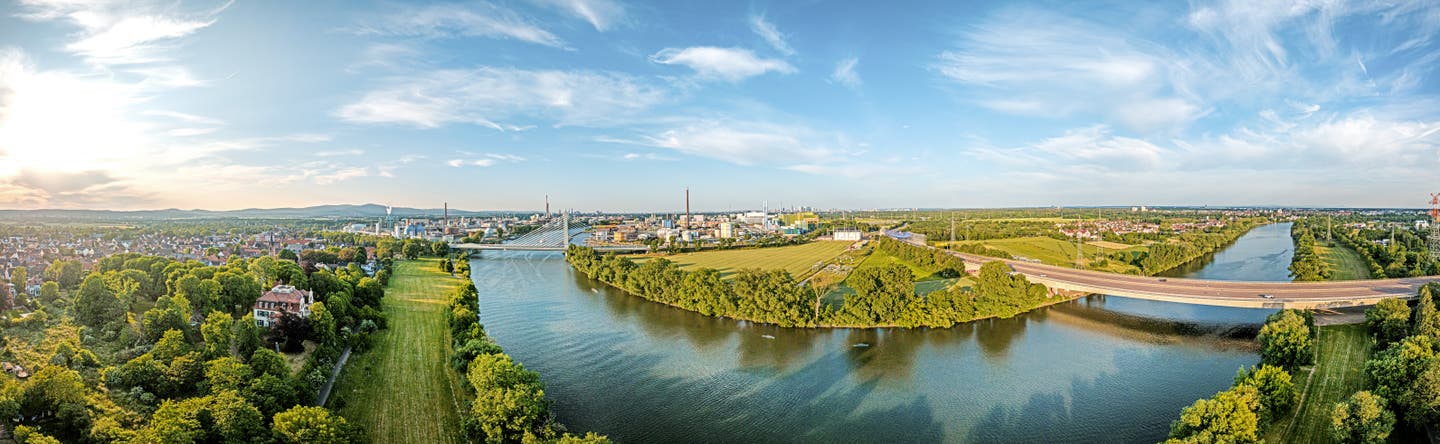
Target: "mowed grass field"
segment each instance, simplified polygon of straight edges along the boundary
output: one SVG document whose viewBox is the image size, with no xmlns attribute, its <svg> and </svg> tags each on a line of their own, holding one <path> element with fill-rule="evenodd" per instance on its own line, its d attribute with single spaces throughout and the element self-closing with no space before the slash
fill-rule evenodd
<svg viewBox="0 0 1440 444">
<path fill-rule="evenodd" d="M 768 270 L 779 269 L 786 270 L 797 279 L 802 279 L 811 273 L 816 263 L 831 260 L 846 250 L 853 243 L 846 241 L 814 241 L 806 244 L 782 247 L 708 251 L 681 254 L 661 257 L 679 264 L 683 269 L 690 270 L 701 268 L 711 268 L 720 271 L 723 277 L 728 277 L 740 270 L 748 268 L 756 268 Z M 647 260 L 649 257 L 637 257 L 637 261 Z"/>
<path fill-rule="evenodd" d="M 1021 257 L 1035 259 L 1049 265 L 1066 266 L 1074 266 L 1076 257 L 1076 246 L 1074 242 L 1045 237 L 1025 237 L 1021 238 L 976 241 L 957 241 L 956 245 L 973 244 L 981 244 L 991 248 L 1004 251 L 1019 258 Z M 1098 246 L 1082 243 L 1081 248 L 1087 260 L 1098 257 L 1100 253 L 1110 254 L 1121 250 L 1102 248 Z M 1104 270 L 1114 272 L 1123 273 L 1135 270 L 1135 266 L 1112 261 Z M 1137 246 L 1123 251 L 1137 251 L 1146 248 Z"/>
<path fill-rule="evenodd" d="M 375 443 L 461 443 L 459 410 L 466 395 L 461 377 L 449 365 L 450 332 L 446 315 L 449 297 L 464 281 L 438 269 L 438 259 L 424 259 L 397 263 L 395 273 L 390 279 L 383 304 L 389 327 L 378 333 L 370 350 L 352 355 L 341 375 L 330 400 L 332 408 L 343 399 L 339 413 L 352 423 L 362 424 Z"/>
<path fill-rule="evenodd" d="M 1294 375 L 1297 387 L 1301 388 L 1301 401 L 1291 414 L 1277 419 L 1265 436 L 1266 442 L 1311 444 L 1332 442 L 1329 434 L 1331 410 L 1336 403 L 1346 400 L 1352 394 L 1363 389 L 1365 384 L 1364 363 L 1370 356 L 1371 341 L 1363 324 L 1321 326 L 1316 364 L 1310 374 L 1302 371 Z"/>
<path fill-rule="evenodd" d="M 1358 253 L 1348 247 L 1330 242 L 1322 242 L 1316 246 L 1316 252 L 1326 263 L 1332 274 L 1330 280 L 1362 280 L 1371 278 L 1370 270 L 1365 261 Z"/>
</svg>

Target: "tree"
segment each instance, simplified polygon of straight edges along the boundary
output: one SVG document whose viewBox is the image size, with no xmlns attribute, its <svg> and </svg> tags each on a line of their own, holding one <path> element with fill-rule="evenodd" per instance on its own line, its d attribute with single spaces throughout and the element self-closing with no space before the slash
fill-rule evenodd
<svg viewBox="0 0 1440 444">
<path fill-rule="evenodd" d="M 1431 285 L 1424 285 L 1419 291 L 1420 298 L 1415 311 L 1414 330 L 1414 334 L 1430 336 L 1433 339 L 1440 339 L 1440 316 L 1437 312 Z"/>
<path fill-rule="evenodd" d="M 315 302 L 311 307 L 310 322 L 311 338 L 317 343 L 323 346 L 334 346 L 338 341 L 336 320 L 326 307 L 323 302 Z"/>
<path fill-rule="evenodd" d="M 26 287 L 28 283 L 28 267 L 20 266 L 11 270 L 10 282 L 16 286 L 17 292 L 26 293 Z"/>
<path fill-rule="evenodd" d="M 1397 298 L 1382 299 L 1374 306 L 1366 311 L 1366 325 L 1377 342 L 1376 349 L 1382 349 L 1389 344 L 1398 341 L 1408 335 L 1411 311 L 1405 301 Z"/>
<path fill-rule="evenodd" d="M 402 252 L 405 257 L 412 260 L 418 258 L 429 250 L 424 243 L 424 241 L 416 239 L 410 239 L 405 241 Z"/>
<path fill-rule="evenodd" d="M 247 365 L 234 358 L 226 356 L 208 361 L 205 365 L 205 378 L 212 393 L 228 390 L 240 391 L 247 386 L 253 375 L 252 369 Z"/>
<path fill-rule="evenodd" d="M 278 441 L 285 444 L 341 444 L 350 442 L 352 433 L 348 424 L 344 418 L 333 415 L 327 410 L 320 407 L 297 406 L 275 415 L 272 430 Z"/>
<path fill-rule="evenodd" d="M 861 318 L 866 323 L 884 324 L 894 322 L 906 308 L 912 299 L 916 298 L 914 291 L 914 277 L 909 268 L 897 263 L 882 267 L 863 267 L 855 270 L 846 281 L 856 292 L 856 296 L 845 299 L 845 311 Z"/>
<path fill-rule="evenodd" d="M 1235 385 L 1249 385 L 1256 388 L 1260 397 L 1262 422 L 1267 422 L 1289 411 L 1294 404 L 1298 401 L 1299 395 L 1290 374 L 1281 368 L 1268 365 L 1263 365 L 1258 368 L 1253 367 L 1248 371 L 1243 369 L 1239 371 L 1235 379 Z"/>
<path fill-rule="evenodd" d="M 214 395 L 208 408 L 210 416 L 214 422 L 215 434 L 219 436 L 222 442 L 231 443 L 253 442 L 261 439 L 266 433 L 263 414 L 255 407 L 249 404 L 247 400 L 234 391 L 223 391 Z"/>
<path fill-rule="evenodd" d="M 1262 364 L 1277 366 L 1288 370 L 1294 370 L 1313 361 L 1311 330 L 1304 317 L 1294 310 L 1283 310 L 1269 318 L 1261 329 L 1257 338 L 1261 345 Z"/>
<path fill-rule="evenodd" d="M 252 277 L 242 274 L 230 272 L 221 272 L 216 274 L 214 278 L 220 285 L 220 301 L 223 306 L 222 311 L 229 313 L 237 313 L 248 310 L 261 295 L 263 291 L 262 287 Z"/>
<path fill-rule="evenodd" d="M 113 292 L 106 284 L 100 274 L 92 274 L 84 279 L 76 297 L 73 307 L 76 319 L 86 326 L 99 327 L 107 323 L 125 321 L 124 308 Z"/>
<path fill-rule="evenodd" d="M 294 251 L 287 249 L 283 249 L 279 251 L 279 252 L 277 257 L 282 260 L 287 260 L 292 261 L 298 263 L 300 259 Z"/>
<path fill-rule="evenodd" d="M 471 436 L 489 443 L 520 442 L 543 426 L 548 418 L 548 404 L 543 398 L 543 388 L 536 373 L 525 369 L 503 354 L 479 355 L 469 366 L 467 378 L 476 392 L 476 399 L 472 404 L 471 415 L 466 420 L 465 428 Z"/>
<path fill-rule="evenodd" d="M 441 241 L 439 242 L 434 242 L 431 246 L 431 250 L 432 254 L 439 257 L 443 257 L 448 255 L 450 251 L 449 245 L 445 242 Z"/>
<path fill-rule="evenodd" d="M 376 256 L 379 258 L 393 258 L 396 252 L 398 242 L 394 238 L 387 238 L 380 240 L 376 245 Z"/>
<path fill-rule="evenodd" d="M 251 355 L 247 364 L 250 365 L 256 375 L 270 374 L 282 379 L 287 379 L 291 376 L 286 359 L 282 355 L 272 350 L 263 348 L 257 350 Z"/>
<path fill-rule="evenodd" d="M 1243 443 L 1259 443 L 1259 418 L 1256 412 L 1260 405 L 1259 394 L 1253 386 L 1241 385 L 1219 393 L 1213 398 L 1199 400 L 1183 410 L 1180 418 L 1171 425 L 1170 439 L 1166 443 L 1218 443 L 1222 442 Z"/>
<path fill-rule="evenodd" d="M 1337 403 L 1332 410 L 1331 435 L 1336 442 L 1351 444 L 1377 444 L 1385 442 L 1392 430 L 1395 422 L 1394 414 L 1386 409 L 1386 400 L 1367 391 L 1355 392 L 1346 402 Z"/>
<path fill-rule="evenodd" d="M 54 304 L 60 297 L 60 287 L 56 282 L 48 281 L 42 284 L 40 292 L 40 299 L 42 303 L 48 306 Z"/>
<path fill-rule="evenodd" d="M 251 356 L 256 350 L 264 347 L 260 329 L 255 320 L 253 313 L 248 313 L 238 321 L 234 323 L 235 332 L 233 338 L 236 350 L 238 356 L 244 357 Z"/>
<path fill-rule="evenodd" d="M 163 296 L 158 299 L 156 305 L 142 315 L 142 329 L 146 340 L 151 342 L 158 341 L 165 332 L 171 330 L 178 330 L 183 331 L 188 329 L 191 310 L 188 300 L 182 295 L 177 295 L 173 297 Z"/>
<path fill-rule="evenodd" d="M 1416 388 L 1422 386 L 1425 378 L 1421 378 L 1435 365 L 1436 355 L 1432 339 L 1427 336 L 1410 336 L 1375 354 L 1365 365 L 1366 372 L 1373 383 L 1373 393 L 1396 404 L 1398 413 L 1405 418 L 1407 422 L 1418 423 L 1425 416 L 1424 397 L 1416 393 Z"/>
<path fill-rule="evenodd" d="M 230 356 L 234 333 L 234 319 L 228 314 L 221 311 L 212 311 L 201 326 L 201 335 L 204 342 L 204 356 L 211 359 L 226 356 Z"/>
<path fill-rule="evenodd" d="M 57 282 L 59 286 L 65 289 L 73 289 L 82 282 L 84 276 L 82 266 L 78 261 L 57 259 L 45 269 L 45 277 L 47 280 Z"/>
</svg>

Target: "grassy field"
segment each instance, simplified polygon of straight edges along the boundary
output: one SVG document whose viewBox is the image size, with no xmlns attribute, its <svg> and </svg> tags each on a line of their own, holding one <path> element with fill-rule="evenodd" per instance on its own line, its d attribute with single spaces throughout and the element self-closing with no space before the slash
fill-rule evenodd
<svg viewBox="0 0 1440 444">
<path fill-rule="evenodd" d="M 1302 387 L 1301 401 L 1291 414 L 1277 419 L 1266 435 L 1266 442 L 1282 443 L 1331 443 L 1329 432 L 1331 410 L 1336 403 L 1344 400 L 1355 392 L 1364 389 L 1364 361 L 1369 358 L 1370 339 L 1363 324 L 1353 324 L 1321 327 L 1317 363 L 1310 372 L 1300 371 L 1295 376 L 1297 385 Z"/>
<path fill-rule="evenodd" d="M 448 298 L 463 281 L 438 270 L 437 259 L 399 262 L 386 290 L 383 309 L 388 318 L 388 329 L 380 331 L 371 350 L 352 356 L 338 381 L 330 402 L 332 407 L 343 401 L 339 413 L 353 423 L 364 424 L 373 442 L 461 443 L 459 409 L 466 395 L 459 375 L 449 365 L 450 334 L 446 314 Z"/>
<path fill-rule="evenodd" d="M 1358 253 L 1348 247 L 1330 242 L 1322 242 L 1316 246 L 1316 251 L 1326 263 L 1332 274 L 1330 280 L 1359 280 L 1371 278 L 1370 270 L 1365 261 Z"/>
<path fill-rule="evenodd" d="M 800 245 L 781 247 L 732 250 L 706 251 L 662 257 L 681 265 L 683 269 L 712 268 L 718 270 L 725 278 L 744 268 L 777 269 L 785 269 L 798 279 L 802 279 L 814 271 L 814 266 L 818 263 L 830 260 L 844 252 L 853 243 L 842 241 L 818 241 Z M 636 260 L 645 260 L 642 256 Z"/>
<path fill-rule="evenodd" d="M 960 241 L 955 244 L 980 244 L 1009 253 L 1014 256 L 1035 259 L 1045 264 L 1061 266 L 1073 266 L 1076 258 L 1076 246 L 1074 242 L 1045 237 L 1023 237 L 1025 238 L 1002 239 L 979 241 Z M 1094 258 L 1103 252 L 1107 254 L 1115 252 L 1120 250 L 1103 248 L 1093 245 L 1081 245 L 1082 250 L 1086 258 Z M 1134 266 L 1113 261 L 1103 270 L 1113 272 L 1122 273 L 1136 270 Z M 1133 247 L 1125 250 L 1139 250 L 1145 247 Z"/>
<path fill-rule="evenodd" d="M 909 268 L 915 280 L 920 280 L 929 277 L 939 270 L 938 269 L 922 267 L 908 261 L 903 260 L 894 256 L 876 249 L 872 249 L 871 252 L 857 268 L 865 268 L 884 267 L 893 264 L 899 264 Z"/>
</svg>

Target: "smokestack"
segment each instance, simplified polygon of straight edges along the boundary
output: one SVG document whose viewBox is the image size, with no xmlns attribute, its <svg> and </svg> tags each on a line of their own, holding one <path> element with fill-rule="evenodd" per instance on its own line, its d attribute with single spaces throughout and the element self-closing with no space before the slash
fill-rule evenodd
<svg viewBox="0 0 1440 444">
<path fill-rule="evenodd" d="M 545 217 L 549 217 L 551 213 L 550 212 L 550 206 L 548 196 L 546 193 L 545 198 Z"/>
<path fill-rule="evenodd" d="M 448 218 L 448 202 L 444 202 L 443 205 L 442 233 L 442 236 L 448 233 L 449 229 Z"/>
<path fill-rule="evenodd" d="M 687 186 L 685 190 L 686 218 L 684 226 L 687 231 L 690 227 L 691 220 L 690 209 L 690 204 L 689 191 Z"/>
</svg>

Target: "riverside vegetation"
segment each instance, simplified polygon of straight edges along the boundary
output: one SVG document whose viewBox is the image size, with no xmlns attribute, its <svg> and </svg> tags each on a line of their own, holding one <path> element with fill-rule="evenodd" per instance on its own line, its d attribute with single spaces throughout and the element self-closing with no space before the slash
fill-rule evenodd
<svg viewBox="0 0 1440 444">
<path fill-rule="evenodd" d="M 1261 345 L 1261 367 L 1241 370 L 1233 387 L 1183 409 L 1180 420 L 1174 421 L 1168 443 L 1226 442 L 1261 443 L 1262 431 L 1302 402 L 1306 416 L 1329 415 L 1325 433 L 1278 425 L 1285 430 L 1271 431 L 1282 440 L 1313 440 L 1346 443 L 1382 443 L 1397 436 L 1402 441 L 1419 441 L 1440 423 L 1440 345 L 1440 311 L 1434 296 L 1437 286 L 1433 284 L 1420 288 L 1417 303 L 1413 309 L 1400 299 L 1385 299 L 1367 311 L 1365 326 L 1371 336 L 1369 360 L 1352 360 L 1350 347 L 1337 347 L 1316 353 L 1314 341 L 1316 328 L 1309 313 L 1287 309 L 1270 316 L 1257 338 Z M 1302 371 L 1318 360 L 1321 366 L 1336 366 L 1345 368 L 1327 368 L 1328 372 L 1342 374 L 1363 370 L 1365 385 L 1343 383 L 1300 397 L 1290 373 Z M 1331 337 L 1345 333 L 1341 330 L 1333 330 Z M 1309 424 L 1312 418 L 1294 418 Z"/>
<path fill-rule="evenodd" d="M 478 291 L 470 277 L 470 266 L 465 260 L 446 261 L 442 265 L 466 281 L 455 290 L 449 301 L 448 319 L 453 339 L 451 361 L 454 370 L 464 374 L 473 397 L 462 416 L 463 436 L 474 442 L 499 443 L 525 442 L 590 443 L 608 443 L 609 439 L 593 433 L 577 436 L 563 431 L 563 427 L 556 423 L 544 395 L 544 386 L 537 373 L 526 369 L 507 355 L 488 337 L 479 321 Z"/>
<path fill-rule="evenodd" d="M 575 268 L 588 276 L 648 300 L 711 316 L 727 317 L 788 327 L 950 327 L 958 323 L 993 317 L 1008 318 L 1040 306 L 1064 300 L 1050 295 L 1046 286 L 1029 282 L 1023 275 L 1011 275 L 1009 266 L 997 261 L 982 265 L 974 288 L 955 286 L 922 296 L 916 294 L 914 277 L 910 269 L 901 264 L 857 268 L 845 281 L 856 291 L 837 309 L 820 303 L 821 294 L 810 286 L 802 285 L 787 271 L 748 269 L 738 271 L 724 280 L 719 271 L 706 268 L 687 270 L 664 258 L 653 258 L 639 264 L 625 257 L 599 253 L 591 248 L 572 245 L 567 251 L 567 259 Z M 888 239 L 880 239 L 875 248 L 921 266 L 939 268 L 941 273 L 957 277 L 964 272 L 963 262 L 941 250 L 911 245 Z"/>
</svg>

